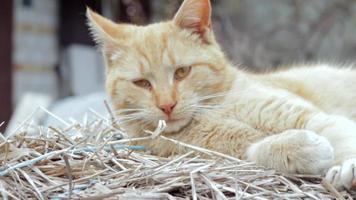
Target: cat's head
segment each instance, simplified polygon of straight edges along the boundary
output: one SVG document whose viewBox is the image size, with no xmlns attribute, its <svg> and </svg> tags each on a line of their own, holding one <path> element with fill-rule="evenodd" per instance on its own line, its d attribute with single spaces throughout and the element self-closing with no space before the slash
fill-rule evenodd
<svg viewBox="0 0 356 200">
<path fill-rule="evenodd" d="M 213 101 L 229 88 L 232 80 L 231 69 L 213 34 L 211 22 L 211 5 L 209 0 L 185 0 L 173 19 L 170 21 L 143 26 L 139 26 L 128 24 L 118 24 L 104 18 L 88 9 L 87 14 L 92 35 L 98 44 L 104 56 L 107 69 L 106 87 L 116 111 L 123 121 L 140 127 L 155 127 L 160 119 L 166 120 L 168 126 L 166 132 L 174 132 L 178 131 L 187 125 L 197 113 L 214 107 Z"/>
</svg>

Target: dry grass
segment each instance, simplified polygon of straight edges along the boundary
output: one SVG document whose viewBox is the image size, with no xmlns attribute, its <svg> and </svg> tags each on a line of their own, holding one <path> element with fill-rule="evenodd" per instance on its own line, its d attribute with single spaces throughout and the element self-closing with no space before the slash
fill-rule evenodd
<svg viewBox="0 0 356 200">
<path fill-rule="evenodd" d="M 42 108 L 47 113 L 58 120 L 63 124 L 63 128 L 36 126 L 31 124 L 31 116 L 25 121 L 9 136 L 0 138 L 0 198 L 5 199 L 137 199 L 353 199 L 350 193 L 337 191 L 329 184 L 317 176 L 284 176 L 272 170 L 262 168 L 219 153 L 175 141 L 160 134 L 165 125 L 162 121 L 155 132 L 150 132 L 147 137 L 127 139 L 125 133 L 111 124 L 112 118 L 106 119 L 98 115 L 93 110 L 93 120 L 84 119 L 82 123 L 65 121 Z M 173 145 L 179 145 L 190 150 L 187 154 L 169 158 L 158 157 L 146 154 L 141 146 L 130 146 L 130 140 L 153 140 L 158 137 L 171 141 Z M 204 159 L 198 155 L 205 154 Z"/>
</svg>

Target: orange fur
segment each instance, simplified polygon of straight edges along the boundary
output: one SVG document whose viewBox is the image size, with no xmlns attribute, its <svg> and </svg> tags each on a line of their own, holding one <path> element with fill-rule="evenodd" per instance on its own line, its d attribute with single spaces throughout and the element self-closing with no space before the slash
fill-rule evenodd
<svg viewBox="0 0 356 200">
<path fill-rule="evenodd" d="M 211 26 L 211 6 L 209 0 L 185 0 L 183 4 L 172 21 L 140 26 L 115 24 L 88 9 L 89 24 L 94 38 L 100 45 L 107 67 L 106 87 L 122 125 L 134 136 L 142 136 L 144 129 L 154 129 L 159 120 L 166 120 L 168 125 L 165 134 L 178 140 L 254 161 L 259 164 L 290 173 L 320 173 L 332 167 L 326 176 L 336 187 L 350 187 L 352 181 L 356 180 L 350 166 L 356 166 L 356 122 L 351 120 L 356 120 L 356 71 L 344 68 L 338 69 L 330 65 L 316 64 L 312 68 L 305 65 L 289 70 L 264 74 L 252 74 L 239 70 L 230 64 L 215 39 Z M 148 147 L 153 153 L 165 156 L 180 153 L 185 150 L 158 139 L 139 143 Z M 190 73 L 182 80 L 175 80 L 175 72 L 182 67 Z M 177 101 L 172 113 L 168 116 L 160 109 L 160 105 L 170 105 Z M 134 84 L 135 80 L 143 79 L 151 84 L 152 89 L 145 89 Z"/>
</svg>

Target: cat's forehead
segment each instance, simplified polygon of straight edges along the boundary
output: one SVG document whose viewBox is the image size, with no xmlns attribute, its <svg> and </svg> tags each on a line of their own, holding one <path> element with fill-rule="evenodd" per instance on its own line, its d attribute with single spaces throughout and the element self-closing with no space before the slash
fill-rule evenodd
<svg viewBox="0 0 356 200">
<path fill-rule="evenodd" d="M 125 38 L 125 41 L 120 41 L 127 46 L 128 50 L 121 60 L 122 61 L 131 62 L 135 62 L 135 66 L 142 68 L 145 70 L 156 70 L 163 67 L 167 67 L 185 64 L 181 62 L 188 60 L 182 58 L 186 58 L 188 53 L 196 48 L 196 45 L 193 44 L 194 40 L 190 41 L 178 28 L 168 23 L 161 23 L 143 27 L 133 27 L 131 31 L 132 32 L 131 37 Z"/>
<path fill-rule="evenodd" d="M 188 37 L 184 37 L 184 33 L 179 29 L 175 26 L 169 23 L 160 23 L 142 27 L 137 27 L 134 33 L 132 38 L 128 41 L 133 48 L 138 51 L 147 55 L 156 56 L 160 53 L 160 57 L 164 51 L 170 50 L 174 50 L 179 51 L 179 48 L 187 48 L 192 46 L 193 41 L 189 41 Z"/>
<path fill-rule="evenodd" d="M 174 36 L 175 31 L 173 30 L 177 29 L 174 25 L 168 22 L 163 22 L 165 23 L 160 23 L 152 24 L 144 26 L 139 26 L 127 24 L 123 25 L 118 25 L 116 29 L 117 34 L 115 35 L 115 39 L 119 41 L 119 43 L 123 43 L 127 45 L 131 45 L 140 44 L 144 45 L 149 43 L 151 40 L 151 42 L 160 43 L 163 36 L 168 36 L 166 35 Z"/>
</svg>

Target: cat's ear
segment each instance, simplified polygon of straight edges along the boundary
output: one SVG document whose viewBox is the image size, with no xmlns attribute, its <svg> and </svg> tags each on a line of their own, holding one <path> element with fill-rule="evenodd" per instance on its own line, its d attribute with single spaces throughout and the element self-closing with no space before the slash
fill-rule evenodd
<svg viewBox="0 0 356 200">
<path fill-rule="evenodd" d="M 212 35 L 211 24 L 211 16 L 212 10 L 210 0 L 185 0 L 179 9 L 174 18 L 174 22 L 180 27 L 187 30 L 191 31 L 196 34 L 199 34 L 202 39 L 206 42 L 209 42 L 210 36 Z"/>
<path fill-rule="evenodd" d="M 121 46 L 118 43 L 114 38 L 118 36 L 117 31 L 119 25 L 104 17 L 96 13 L 89 8 L 87 6 L 87 10 L 86 14 L 88 19 L 88 25 L 92 36 L 94 40 L 106 57 L 110 59 L 116 52 L 121 50 Z"/>
</svg>

